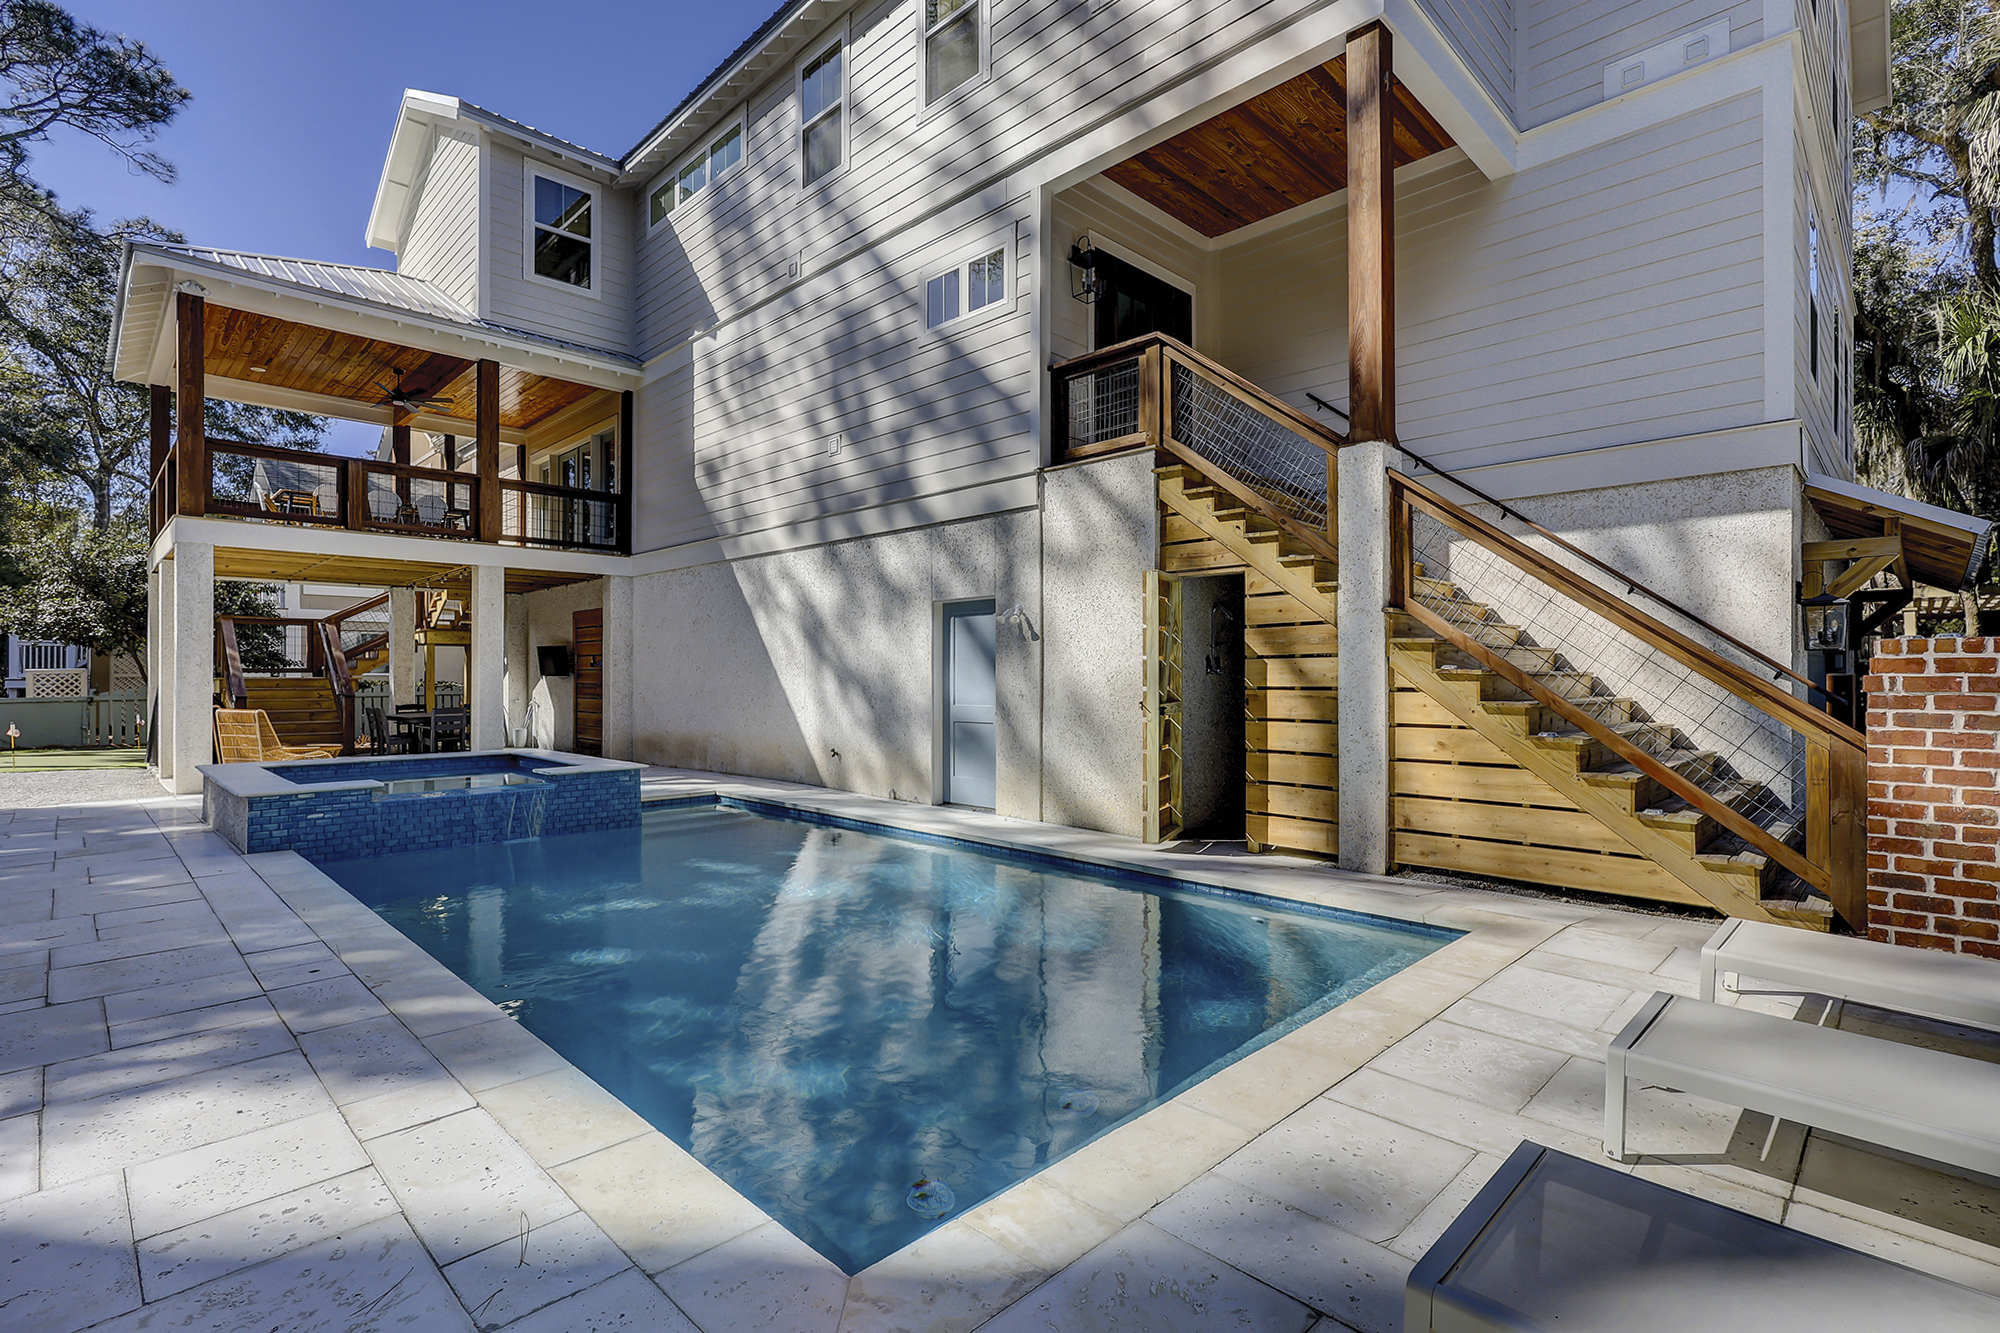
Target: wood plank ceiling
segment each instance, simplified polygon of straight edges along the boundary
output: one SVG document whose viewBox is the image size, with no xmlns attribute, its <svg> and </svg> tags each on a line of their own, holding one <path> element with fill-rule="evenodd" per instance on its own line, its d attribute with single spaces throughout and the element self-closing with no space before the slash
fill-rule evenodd
<svg viewBox="0 0 2000 1333">
<path fill-rule="evenodd" d="M 208 375 L 382 406 L 400 370 L 404 387 L 412 393 L 450 399 L 425 414 L 465 420 L 469 429 L 473 421 L 476 371 L 474 361 L 415 350 L 392 343 L 210 304 L 204 322 L 204 350 Z M 502 366 L 500 376 L 500 425 L 508 429 L 524 429 L 598 391 L 590 387 Z"/>
<path fill-rule="evenodd" d="M 1214 238 L 1346 188 L 1347 164 L 1344 55 L 1269 90 L 1106 170 L 1103 175 L 1206 237 Z M 1451 137 L 1399 80 L 1394 84 L 1394 165 L 1398 168 L 1453 146 Z"/>
<path fill-rule="evenodd" d="M 463 596 L 469 592 L 470 574 L 466 567 L 450 564 L 218 546 L 215 551 L 215 575 L 217 579 L 262 582 L 324 582 L 369 587 L 417 586 L 458 590 Z M 531 592 L 591 580 L 598 575 L 541 570 L 510 565 L 505 570 L 507 594 Z"/>
</svg>

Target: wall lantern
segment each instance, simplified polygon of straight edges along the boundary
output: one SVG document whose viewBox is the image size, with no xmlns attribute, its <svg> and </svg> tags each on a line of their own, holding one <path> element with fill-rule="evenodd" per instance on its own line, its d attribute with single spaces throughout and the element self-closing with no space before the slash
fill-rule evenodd
<svg viewBox="0 0 2000 1333">
<path fill-rule="evenodd" d="M 1097 301 L 1102 292 L 1103 280 L 1096 271 L 1096 253 L 1090 242 L 1090 238 L 1086 235 L 1073 247 L 1069 255 L 1069 262 L 1072 272 L 1072 295 L 1074 299 L 1089 304 Z"/>
<path fill-rule="evenodd" d="M 1846 600 L 1825 594 L 1801 600 L 1805 645 L 1807 651 L 1844 652 L 1848 647 L 1850 605 Z"/>
</svg>

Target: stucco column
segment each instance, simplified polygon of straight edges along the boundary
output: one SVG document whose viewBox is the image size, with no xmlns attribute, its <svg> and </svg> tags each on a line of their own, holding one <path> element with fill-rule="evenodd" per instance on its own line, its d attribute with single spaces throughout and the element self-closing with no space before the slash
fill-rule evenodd
<svg viewBox="0 0 2000 1333">
<path fill-rule="evenodd" d="M 171 704 L 174 697 L 174 624 L 171 600 L 174 562 L 167 558 L 149 573 L 149 629 L 148 652 L 149 725 L 153 726 L 154 773 L 165 783 L 172 777 L 174 765 L 172 744 L 174 714 Z"/>
<path fill-rule="evenodd" d="M 603 598 L 602 753 L 607 757 L 630 760 L 634 758 L 633 703 L 634 638 L 633 629 L 633 579 L 627 575 L 606 577 Z"/>
<path fill-rule="evenodd" d="M 168 566 L 174 627 L 172 696 L 162 701 L 162 714 L 173 714 L 171 741 L 173 760 L 170 788 L 176 794 L 199 793 L 203 779 L 197 767 L 213 761 L 213 729 L 214 549 L 213 544 L 181 542 L 174 546 L 175 559 Z"/>
<path fill-rule="evenodd" d="M 414 639 L 416 620 L 416 589 L 408 587 L 390 589 L 389 616 L 389 667 L 391 699 L 393 704 L 408 704 L 416 701 L 417 657 Z"/>
<path fill-rule="evenodd" d="M 471 745 L 474 750 L 501 749 L 505 744 L 505 567 L 480 564 L 472 566 L 470 595 L 472 624 L 468 660 Z"/>
<path fill-rule="evenodd" d="M 1338 697 L 1339 861 L 1342 868 L 1369 874 L 1387 873 L 1390 853 L 1391 673 L 1388 654 L 1389 542 L 1388 444 L 1369 440 L 1340 449 L 1336 465 L 1338 581 L 1336 600 L 1339 671 Z"/>
<path fill-rule="evenodd" d="M 527 726 L 527 712 L 530 696 L 528 616 L 525 594 L 506 596 L 505 646 L 506 668 L 505 708 L 509 732 L 508 743 L 512 744 L 512 729 Z"/>
</svg>

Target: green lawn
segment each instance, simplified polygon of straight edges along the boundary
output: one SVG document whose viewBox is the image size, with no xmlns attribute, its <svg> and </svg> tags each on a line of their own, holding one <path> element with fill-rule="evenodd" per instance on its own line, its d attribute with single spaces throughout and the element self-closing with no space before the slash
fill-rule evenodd
<svg viewBox="0 0 2000 1333">
<path fill-rule="evenodd" d="M 0 774 L 12 772 L 125 769 L 142 771 L 145 767 L 145 750 L 141 747 L 96 747 L 92 748 L 59 748 L 25 749 L 9 752 L 0 748 Z"/>
</svg>

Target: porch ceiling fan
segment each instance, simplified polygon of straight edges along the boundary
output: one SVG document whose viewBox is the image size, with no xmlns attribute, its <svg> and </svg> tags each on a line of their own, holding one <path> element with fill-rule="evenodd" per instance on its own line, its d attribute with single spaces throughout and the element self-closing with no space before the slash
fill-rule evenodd
<svg viewBox="0 0 2000 1333">
<path fill-rule="evenodd" d="M 454 400 L 447 396 L 428 395 L 409 392 L 402 387 L 403 371 L 397 368 L 394 372 L 396 382 L 394 387 L 375 382 L 374 386 L 386 396 L 377 406 L 390 407 L 412 414 L 442 406 L 452 406 Z"/>
</svg>

